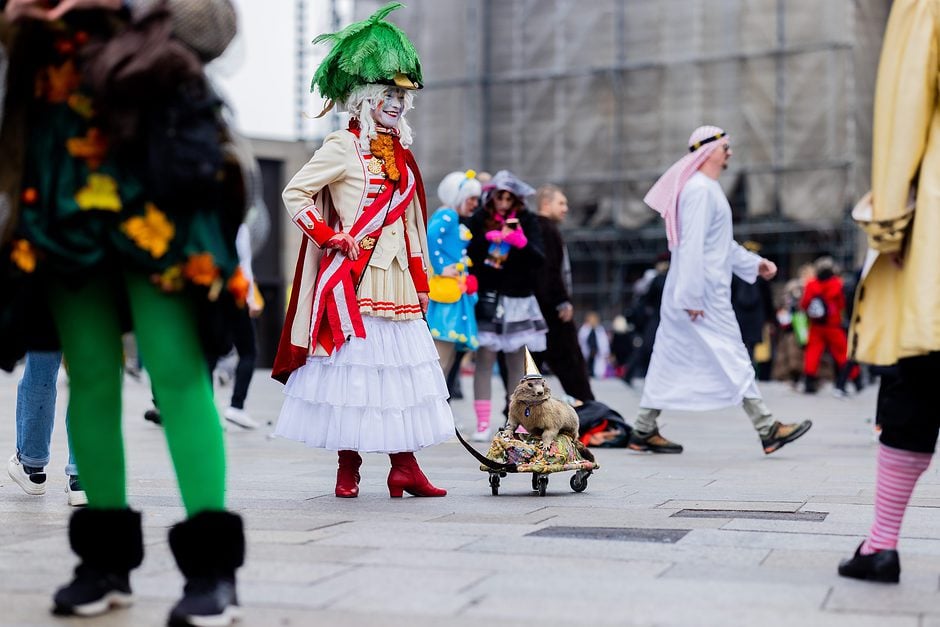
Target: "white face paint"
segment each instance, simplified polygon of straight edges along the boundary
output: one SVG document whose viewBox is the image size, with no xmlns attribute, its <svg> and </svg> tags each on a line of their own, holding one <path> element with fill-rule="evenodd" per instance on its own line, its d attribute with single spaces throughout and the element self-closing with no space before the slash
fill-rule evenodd
<svg viewBox="0 0 940 627">
<path fill-rule="evenodd" d="M 380 100 L 372 109 L 371 114 L 374 121 L 380 126 L 391 129 L 396 129 L 403 114 L 404 110 L 405 93 L 403 89 L 395 87 L 389 87 L 384 91 Z"/>
</svg>

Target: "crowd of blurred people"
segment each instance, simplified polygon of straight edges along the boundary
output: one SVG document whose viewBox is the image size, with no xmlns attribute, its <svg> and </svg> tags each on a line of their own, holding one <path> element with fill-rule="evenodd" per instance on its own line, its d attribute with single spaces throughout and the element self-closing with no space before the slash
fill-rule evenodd
<svg viewBox="0 0 940 627">
<path fill-rule="evenodd" d="M 793 389 L 808 394 L 818 394 L 824 382 L 831 382 L 834 396 L 844 397 L 852 391 L 859 392 L 865 387 L 866 370 L 849 359 L 847 336 L 858 280 L 857 273 L 842 270 L 829 255 L 823 255 L 812 262 L 800 265 L 792 278 L 770 282 L 760 278 L 752 285 L 734 277 L 731 288 L 732 302 L 745 345 L 752 360 L 759 380 L 788 381 Z M 584 358 L 598 355 L 596 340 L 588 341 L 589 335 L 603 330 L 604 366 L 594 365 L 590 376 L 620 378 L 629 385 L 645 376 L 658 326 L 663 287 L 669 267 L 669 254 L 664 252 L 631 286 L 632 300 L 626 311 L 613 317 L 606 332 L 597 312 L 586 312 L 581 330 Z M 743 246 L 754 252 L 761 250 L 759 243 L 748 241 Z"/>
</svg>

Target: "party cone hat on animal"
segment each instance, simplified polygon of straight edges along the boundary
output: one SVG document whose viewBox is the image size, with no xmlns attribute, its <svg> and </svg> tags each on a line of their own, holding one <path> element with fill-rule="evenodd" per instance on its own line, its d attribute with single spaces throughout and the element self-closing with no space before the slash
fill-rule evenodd
<svg viewBox="0 0 940 627">
<path fill-rule="evenodd" d="M 522 380 L 537 379 L 542 379 L 543 377 L 538 368 L 532 356 L 527 347 L 524 348 L 525 364 L 524 376 L 523 376 Z"/>
</svg>

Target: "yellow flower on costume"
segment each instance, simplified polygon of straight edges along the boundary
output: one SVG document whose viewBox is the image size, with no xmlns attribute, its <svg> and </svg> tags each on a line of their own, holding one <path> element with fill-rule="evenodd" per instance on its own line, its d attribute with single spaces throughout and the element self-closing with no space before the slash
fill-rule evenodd
<svg viewBox="0 0 940 627">
<path fill-rule="evenodd" d="M 466 343 L 467 341 L 467 337 L 465 334 L 461 334 L 458 336 L 458 340 L 462 343 Z"/>
<path fill-rule="evenodd" d="M 68 97 L 67 102 L 70 108 L 84 118 L 89 120 L 94 114 L 93 103 L 89 97 L 83 94 L 75 92 Z"/>
<path fill-rule="evenodd" d="M 86 185 L 76 193 L 75 199 L 79 207 L 84 210 L 103 210 L 116 212 L 122 210 L 122 203 L 117 191 L 117 182 L 110 176 L 97 173 L 90 173 Z"/>
<path fill-rule="evenodd" d="M 153 275 L 152 280 L 163 292 L 177 292 L 182 290 L 184 286 L 184 278 L 181 264 L 177 264 L 168 268 L 161 274 L 157 275 Z"/>
<path fill-rule="evenodd" d="M 132 217 L 125 221 L 121 226 L 122 231 L 140 248 L 150 253 L 152 257 L 156 259 L 161 257 L 168 251 L 169 243 L 175 235 L 175 225 L 153 204 L 148 202 L 145 206 L 145 215 Z"/>
<path fill-rule="evenodd" d="M 451 339 L 457 339 L 458 335 L 456 331 L 452 330 L 448 332 L 448 338 Z"/>
<path fill-rule="evenodd" d="M 11 259 L 19 269 L 26 273 L 31 273 L 35 270 L 36 264 L 36 257 L 35 252 L 30 242 L 26 240 L 20 239 L 13 243 L 11 255 Z"/>
<path fill-rule="evenodd" d="M 220 273 L 219 268 L 215 265 L 212 253 L 198 253 L 190 256 L 185 265 L 183 272 L 185 278 L 196 285 L 207 286 L 213 286 Z"/>
<path fill-rule="evenodd" d="M 436 329 L 431 329 L 431 333 L 433 337 L 440 337 L 440 331 Z"/>
</svg>

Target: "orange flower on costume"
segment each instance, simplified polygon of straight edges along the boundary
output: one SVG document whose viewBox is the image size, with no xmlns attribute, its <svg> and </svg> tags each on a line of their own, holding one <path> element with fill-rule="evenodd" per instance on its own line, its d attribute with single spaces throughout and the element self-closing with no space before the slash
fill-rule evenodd
<svg viewBox="0 0 940 627">
<path fill-rule="evenodd" d="M 168 251 L 169 243 L 175 235 L 175 225 L 153 204 L 148 202 L 145 206 L 145 216 L 133 216 L 121 224 L 121 230 L 140 248 L 150 253 L 152 257 L 156 259 L 161 257 Z"/>
<path fill-rule="evenodd" d="M 37 87 L 38 92 L 44 95 L 49 103 L 65 103 L 71 94 L 77 90 L 80 85 L 81 78 L 72 59 L 59 66 L 48 66 L 39 76 L 40 83 Z"/>
<path fill-rule="evenodd" d="M 35 270 L 36 264 L 36 254 L 30 242 L 26 240 L 21 239 L 13 242 L 11 255 L 11 259 L 18 268 L 26 273 L 31 273 Z"/>
<path fill-rule="evenodd" d="M 100 166 L 107 152 L 108 145 L 105 138 L 97 128 L 89 128 L 85 137 L 77 137 L 68 139 L 66 143 L 69 154 L 74 157 L 78 158 L 85 159 L 89 168 L 94 171 Z"/>
<path fill-rule="evenodd" d="M 395 159 L 394 144 L 392 137 L 387 134 L 380 134 L 370 141 L 370 150 L 374 158 L 380 158 L 384 163 L 385 173 L 390 180 L 398 182 L 400 176 Z"/>
<path fill-rule="evenodd" d="M 220 272 L 214 261 L 214 256 L 210 253 L 198 253 L 190 256 L 185 265 L 183 272 L 184 277 L 191 282 L 197 285 L 206 286 L 212 286 L 215 281 L 219 276 Z"/>
<path fill-rule="evenodd" d="M 237 305 L 241 307 L 245 305 L 251 285 L 239 266 L 230 278 L 227 284 L 227 289 L 233 296 Z"/>
</svg>

